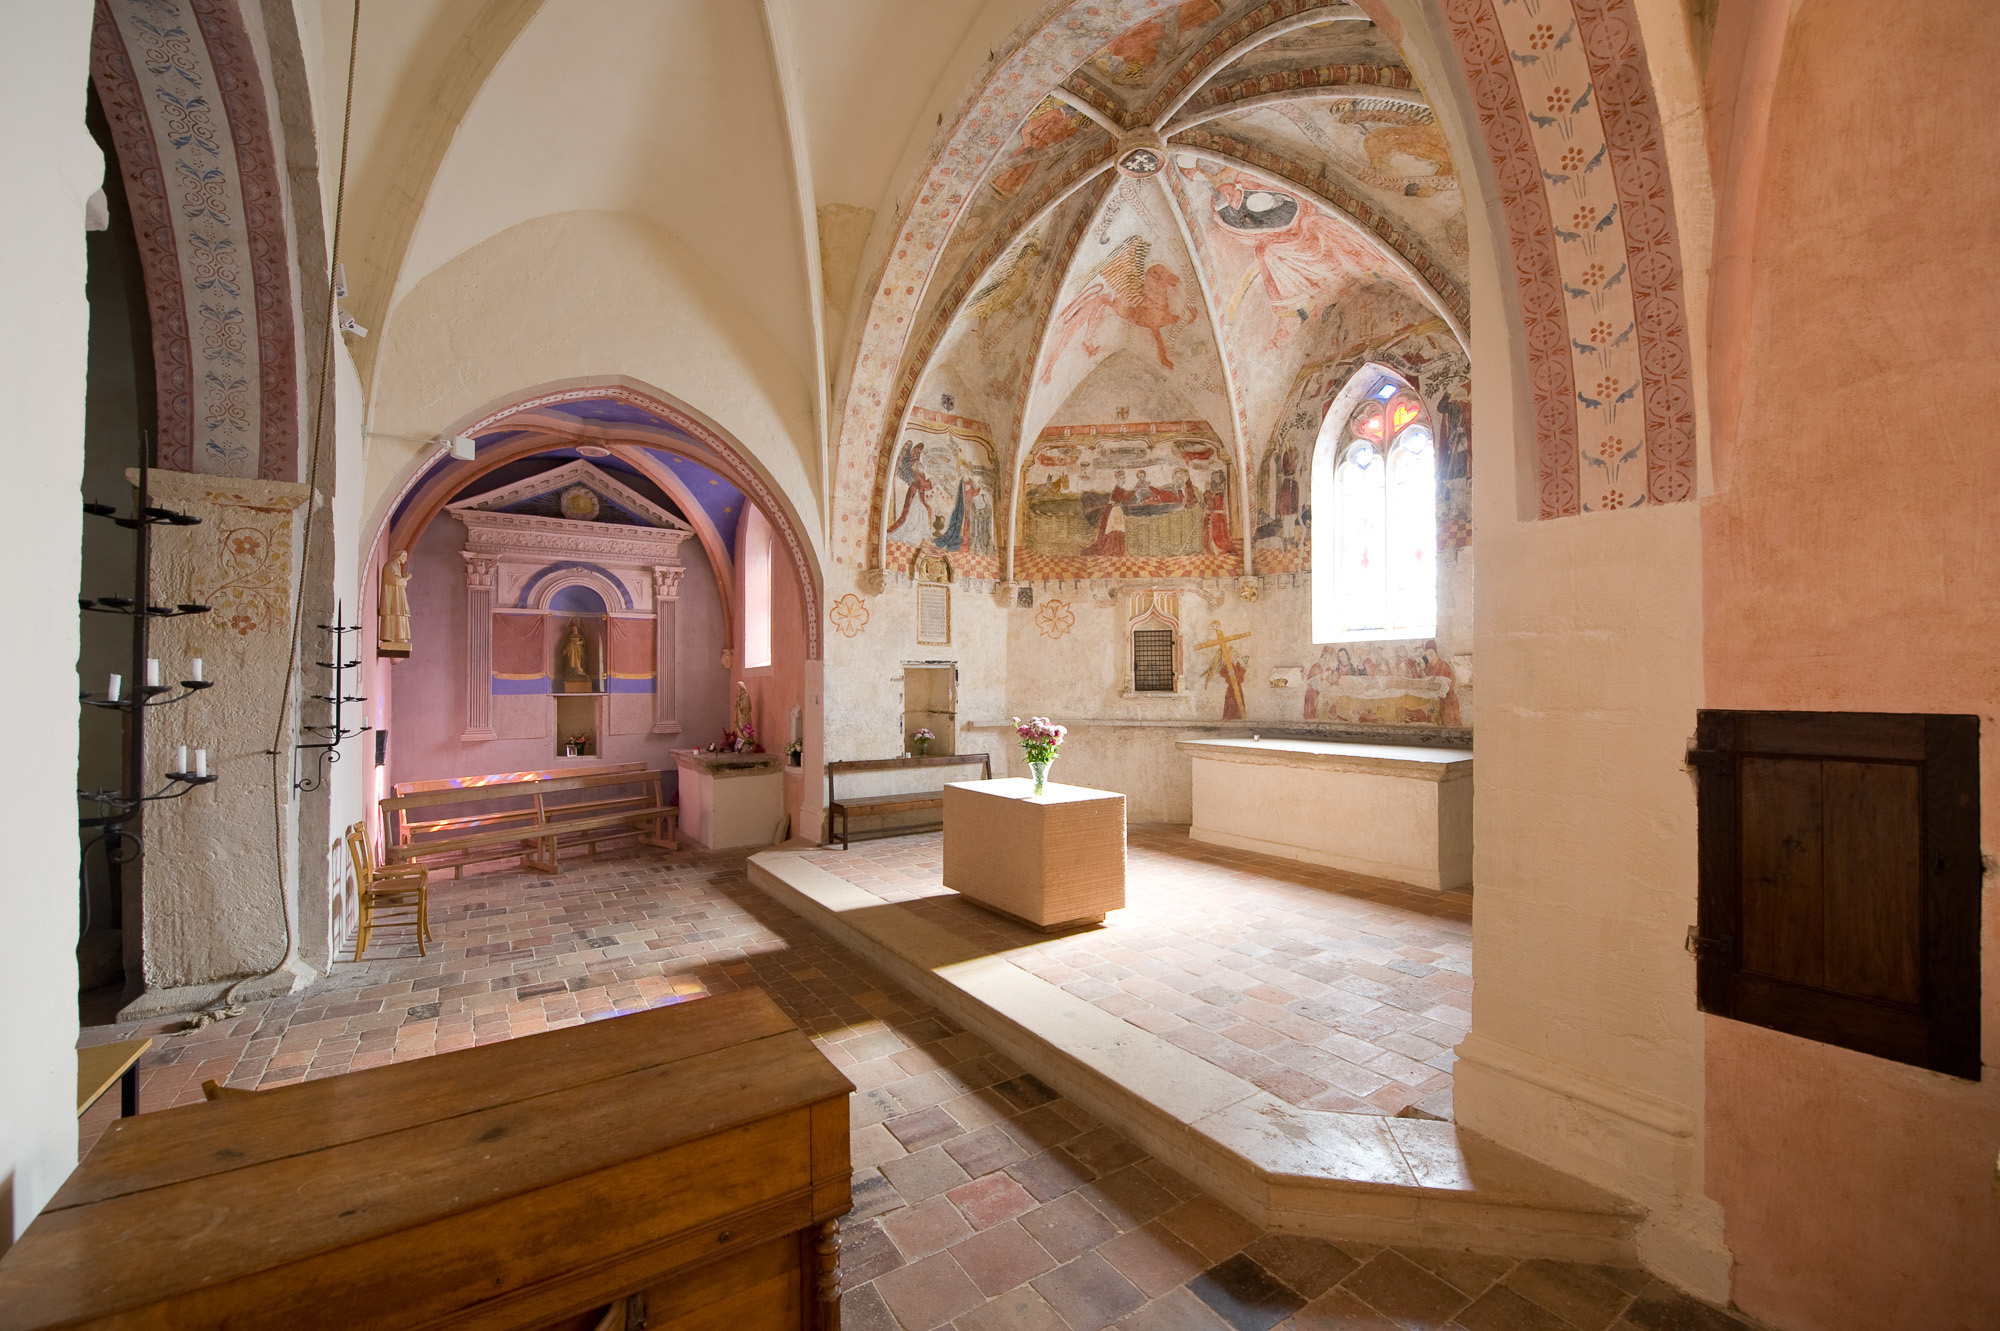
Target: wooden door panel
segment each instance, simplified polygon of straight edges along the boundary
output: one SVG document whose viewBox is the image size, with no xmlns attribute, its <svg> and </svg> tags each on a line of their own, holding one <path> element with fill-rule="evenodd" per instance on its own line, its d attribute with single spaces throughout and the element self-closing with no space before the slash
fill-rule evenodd
<svg viewBox="0 0 2000 1331">
<path fill-rule="evenodd" d="M 1798 984 L 1821 986 L 1825 979 L 1823 778 L 1821 761 L 1813 759 L 1747 757 L 1742 760 L 1741 867 L 1742 880 L 1741 963 L 1745 970 Z"/>
<path fill-rule="evenodd" d="M 1697 1004 L 1705 1012 L 1975 1080 L 1980 1077 L 1981 894 L 1979 719 L 1974 715 L 1702 710 L 1688 761 L 1697 778 L 1700 900 L 1689 948 L 1697 953 Z"/>
<path fill-rule="evenodd" d="M 1824 762 L 1825 985 L 1833 990 L 1913 1006 L 1922 1004 L 1923 873 L 1921 859 L 1922 814 L 1919 769 L 1911 764 Z"/>
</svg>

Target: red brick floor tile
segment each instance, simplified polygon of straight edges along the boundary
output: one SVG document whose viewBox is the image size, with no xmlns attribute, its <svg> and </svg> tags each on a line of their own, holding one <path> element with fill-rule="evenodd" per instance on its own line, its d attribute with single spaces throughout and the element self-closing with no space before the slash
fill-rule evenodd
<svg viewBox="0 0 2000 1331">
<path fill-rule="evenodd" d="M 934 1197 L 885 1216 L 879 1223 L 906 1261 L 913 1261 L 948 1248 L 973 1234 L 973 1228 L 952 1202 L 942 1197 Z"/>
<path fill-rule="evenodd" d="M 982 1230 L 1015 1218 L 1036 1208 L 1038 1201 L 1025 1189 L 1005 1172 L 995 1172 L 950 1190 L 945 1196 L 958 1208 L 973 1229 Z"/>
<path fill-rule="evenodd" d="M 951 1254 L 982 1292 L 990 1296 L 1001 1293 L 1054 1268 L 1057 1263 L 1040 1244 L 1015 1221 L 1007 1221 L 959 1242 L 952 1247 Z"/>
</svg>

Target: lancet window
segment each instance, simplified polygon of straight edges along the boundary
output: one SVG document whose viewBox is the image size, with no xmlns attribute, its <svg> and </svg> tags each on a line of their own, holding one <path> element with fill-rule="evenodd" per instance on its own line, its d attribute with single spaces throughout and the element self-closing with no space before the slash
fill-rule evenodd
<svg viewBox="0 0 2000 1331">
<path fill-rule="evenodd" d="M 1317 643 L 1375 637 L 1426 637 L 1436 630 L 1437 464 L 1434 434 L 1422 401 L 1399 379 L 1386 377 L 1342 420 L 1329 415 L 1314 454 L 1312 511 L 1321 518 L 1312 553 L 1314 638 Z"/>
</svg>

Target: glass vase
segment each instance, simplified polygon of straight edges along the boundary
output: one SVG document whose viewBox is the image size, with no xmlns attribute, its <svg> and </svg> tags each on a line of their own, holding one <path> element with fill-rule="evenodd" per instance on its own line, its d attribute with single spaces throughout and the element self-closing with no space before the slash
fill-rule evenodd
<svg viewBox="0 0 2000 1331">
<path fill-rule="evenodd" d="M 1028 762 L 1034 780 L 1033 795 L 1039 796 L 1044 793 L 1049 770 L 1053 760 L 1040 762 Z"/>
<path fill-rule="evenodd" d="M 914 756 L 921 757 L 927 756 L 931 740 L 922 738 L 917 738 L 912 741 Z"/>
</svg>

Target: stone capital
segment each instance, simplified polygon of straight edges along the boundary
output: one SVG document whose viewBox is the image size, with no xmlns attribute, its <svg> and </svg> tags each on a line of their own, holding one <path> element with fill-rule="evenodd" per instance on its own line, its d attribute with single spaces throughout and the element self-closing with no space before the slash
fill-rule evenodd
<svg viewBox="0 0 2000 1331">
<path fill-rule="evenodd" d="M 471 551 L 462 551 L 461 556 L 465 562 L 467 589 L 492 591 L 495 586 L 495 575 L 499 561 L 495 556 Z"/>
</svg>

